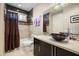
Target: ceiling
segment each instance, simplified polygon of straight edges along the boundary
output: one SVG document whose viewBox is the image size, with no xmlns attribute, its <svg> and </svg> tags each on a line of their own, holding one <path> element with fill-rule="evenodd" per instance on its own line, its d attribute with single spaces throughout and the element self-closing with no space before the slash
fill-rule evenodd
<svg viewBox="0 0 79 59">
<path fill-rule="evenodd" d="M 39 4 L 36 3 L 7 3 L 10 5 L 24 10 L 29 11 L 33 8 Z"/>
</svg>

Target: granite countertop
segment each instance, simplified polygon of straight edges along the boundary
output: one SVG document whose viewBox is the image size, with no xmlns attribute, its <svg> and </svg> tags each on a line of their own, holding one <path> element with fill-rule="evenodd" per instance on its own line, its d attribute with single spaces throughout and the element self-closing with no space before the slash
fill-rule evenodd
<svg viewBox="0 0 79 59">
<path fill-rule="evenodd" d="M 50 44 L 58 47 L 66 50 L 74 53 L 79 55 L 79 41 L 73 40 L 69 40 L 65 39 L 68 41 L 59 42 L 55 41 L 51 36 L 45 35 L 31 35 L 34 37 L 40 40 Z"/>
</svg>

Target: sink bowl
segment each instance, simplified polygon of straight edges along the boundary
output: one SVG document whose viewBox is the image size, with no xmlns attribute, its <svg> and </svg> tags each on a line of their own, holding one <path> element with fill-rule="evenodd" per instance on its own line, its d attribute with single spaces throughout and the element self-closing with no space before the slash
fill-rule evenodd
<svg viewBox="0 0 79 59">
<path fill-rule="evenodd" d="M 53 38 L 57 41 L 62 41 L 66 39 L 67 35 L 66 35 L 63 33 L 52 33 L 50 34 L 52 37 Z"/>
</svg>

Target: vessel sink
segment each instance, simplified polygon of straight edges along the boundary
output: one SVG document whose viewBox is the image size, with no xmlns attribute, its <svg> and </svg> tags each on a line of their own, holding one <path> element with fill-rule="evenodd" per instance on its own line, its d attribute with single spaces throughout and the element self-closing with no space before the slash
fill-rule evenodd
<svg viewBox="0 0 79 59">
<path fill-rule="evenodd" d="M 55 38 L 53 39 L 57 41 L 62 41 L 66 39 L 67 35 L 64 33 L 53 33 L 49 34 L 53 37 L 51 38 Z"/>
</svg>

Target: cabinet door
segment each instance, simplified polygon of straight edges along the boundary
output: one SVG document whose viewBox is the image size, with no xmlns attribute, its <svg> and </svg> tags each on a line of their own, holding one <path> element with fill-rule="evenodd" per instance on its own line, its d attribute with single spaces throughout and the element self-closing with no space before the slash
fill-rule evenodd
<svg viewBox="0 0 79 59">
<path fill-rule="evenodd" d="M 39 46 L 39 41 L 38 40 L 34 38 L 34 56 L 39 56 L 39 51 L 40 53 L 39 49 L 40 45 Z"/>
<path fill-rule="evenodd" d="M 51 56 L 51 45 L 42 41 L 40 41 L 40 56 Z"/>
<path fill-rule="evenodd" d="M 56 47 L 56 56 L 78 56 L 78 55 L 68 51 L 60 48 Z"/>
</svg>

